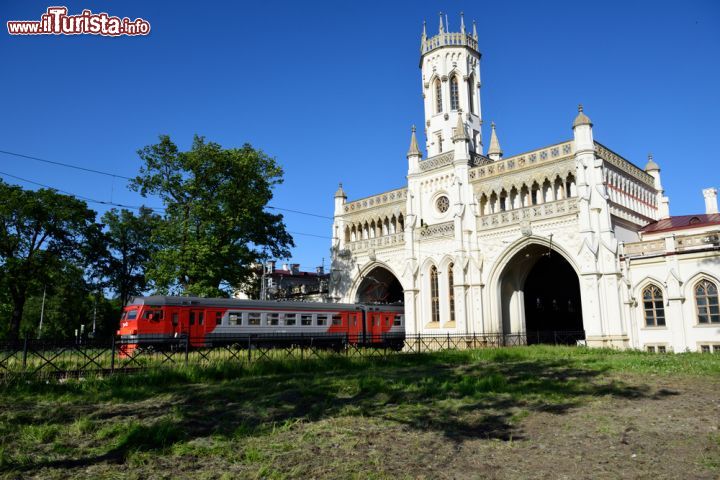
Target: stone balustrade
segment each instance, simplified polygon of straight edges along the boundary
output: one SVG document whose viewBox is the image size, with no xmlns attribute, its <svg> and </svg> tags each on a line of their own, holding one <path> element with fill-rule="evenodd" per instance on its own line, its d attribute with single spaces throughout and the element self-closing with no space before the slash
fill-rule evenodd
<svg viewBox="0 0 720 480">
<path fill-rule="evenodd" d="M 635 242 L 631 242 L 623 244 L 623 254 L 627 257 L 637 257 L 659 255 L 669 253 L 685 252 L 710 248 L 720 248 L 720 232 L 709 232 L 697 234 L 678 236 L 674 236 L 674 242 L 671 236 L 669 242 L 665 238 Z"/>
<path fill-rule="evenodd" d="M 487 215 L 480 217 L 481 227 L 485 229 L 492 228 L 498 228 L 507 226 L 521 222 L 525 220 L 535 220 L 541 218 L 548 218 L 577 213 L 578 207 L 578 202 L 577 198 L 567 198 L 567 199 L 505 211 Z"/>
<path fill-rule="evenodd" d="M 402 232 L 391 235 L 382 236 L 374 238 L 355 241 L 347 244 L 347 249 L 354 253 L 366 251 L 370 249 L 379 250 L 385 248 L 396 248 L 400 246 L 404 246 L 404 233 Z"/>
</svg>

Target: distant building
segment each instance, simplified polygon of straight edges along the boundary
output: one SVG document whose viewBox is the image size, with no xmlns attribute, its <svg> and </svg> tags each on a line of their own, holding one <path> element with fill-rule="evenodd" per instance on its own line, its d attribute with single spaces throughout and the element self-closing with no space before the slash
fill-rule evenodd
<svg viewBox="0 0 720 480">
<path fill-rule="evenodd" d="M 249 294 L 240 292 L 236 293 L 236 298 L 250 298 L 285 301 L 305 301 L 322 302 L 327 301 L 329 274 L 324 273 L 324 267 L 318 266 L 314 272 L 300 271 L 300 264 L 282 264 L 282 268 L 276 268 L 276 261 L 268 261 L 264 265 L 256 263 L 254 281 L 259 287 L 250 289 L 253 293 Z"/>
<path fill-rule="evenodd" d="M 558 332 L 579 332 L 588 345 L 661 351 L 720 351 L 720 317 L 718 294 L 720 283 L 720 226 L 716 188 L 704 189 L 706 214 L 672 217 L 661 181 L 659 165 L 650 157 L 643 169 L 594 139 L 591 120 L 580 107 L 565 141 L 504 157 L 495 125 L 491 124 L 489 145 L 485 149 L 482 130 L 480 55 L 474 23 L 470 33 L 461 20 L 459 32 L 447 32 L 441 17 L 438 35 L 428 36 L 423 28 L 420 49 L 421 90 L 425 113 L 423 127 L 427 157 L 423 155 L 413 126 L 407 160 L 407 183 L 400 188 L 349 201 L 341 185 L 335 195 L 331 299 L 340 302 L 404 303 L 407 334 L 508 334 L 534 342 Z M 703 177 L 699 171 L 699 180 L 717 180 L 717 176 Z"/>
</svg>

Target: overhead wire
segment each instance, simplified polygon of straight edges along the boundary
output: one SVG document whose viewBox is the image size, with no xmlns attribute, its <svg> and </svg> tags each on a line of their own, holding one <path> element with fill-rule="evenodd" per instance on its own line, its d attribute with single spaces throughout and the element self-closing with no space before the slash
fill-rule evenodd
<svg viewBox="0 0 720 480">
<path fill-rule="evenodd" d="M 89 168 L 58 161 L 45 159 L 33 156 L 5 150 L 0 150 L 0 153 L 63 167 L 111 177 L 130 181 L 134 178 L 105 171 Z M 33 181 L 25 179 L 9 174 L 2 174 L 28 183 L 41 186 L 45 188 L 52 188 L 60 192 L 95 203 L 138 209 L 139 207 L 128 206 L 108 201 L 103 201 L 71 193 Z M 333 220 L 331 216 L 274 206 L 267 206 L 267 208 L 275 210 L 289 212 L 297 214 L 319 218 Z M 155 208 L 153 210 L 164 210 Z"/>
</svg>

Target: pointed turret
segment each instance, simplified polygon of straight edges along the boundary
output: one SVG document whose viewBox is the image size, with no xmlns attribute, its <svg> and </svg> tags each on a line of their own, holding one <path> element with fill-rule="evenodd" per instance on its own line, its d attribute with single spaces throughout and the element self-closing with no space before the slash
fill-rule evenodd
<svg viewBox="0 0 720 480">
<path fill-rule="evenodd" d="M 334 202 L 335 206 L 334 213 L 335 216 L 341 215 L 343 214 L 344 206 L 346 202 L 347 196 L 344 191 L 341 183 L 339 183 L 339 186 L 334 196 Z"/>
<path fill-rule="evenodd" d="M 443 14 L 441 11 L 439 14 L 439 33 L 441 34 L 445 32 L 443 21 Z"/>
<path fill-rule="evenodd" d="M 419 148 L 416 136 L 416 128 L 414 124 L 411 129 L 411 137 L 409 149 L 407 153 L 408 165 L 408 174 L 414 174 L 419 172 L 419 165 L 422 158 L 422 153 Z"/>
<path fill-rule="evenodd" d="M 591 128 L 593 125 L 590 119 L 583 112 L 583 108 L 582 104 L 578 104 L 578 114 L 575 119 L 573 123 L 573 128 L 583 125 L 589 125 Z"/>
<path fill-rule="evenodd" d="M 422 158 L 422 154 L 419 149 L 416 137 L 416 128 L 413 124 L 411 131 L 411 137 L 410 146 L 406 156 L 409 158 L 414 156 Z"/>
<path fill-rule="evenodd" d="M 476 28 L 476 23 L 474 19 L 473 21 L 473 32 L 472 34 L 474 39 L 477 40 L 478 40 L 478 36 Z"/>
<path fill-rule="evenodd" d="M 497 136 L 494 121 L 491 124 L 491 136 L 489 148 L 488 153 L 488 157 L 493 160 L 496 161 L 501 159 L 503 154 L 502 150 L 500 146 L 499 141 Z"/>
<path fill-rule="evenodd" d="M 462 110 L 458 109 L 457 120 L 456 126 L 454 130 L 452 138 L 453 142 L 461 141 L 465 141 L 469 140 L 462 117 Z"/>
<path fill-rule="evenodd" d="M 462 34 L 464 34 L 466 33 L 465 29 L 464 20 L 464 14 L 462 11 L 460 14 L 460 30 Z"/>
<path fill-rule="evenodd" d="M 576 152 L 591 151 L 595 149 L 592 129 L 593 125 L 588 116 L 583 113 L 583 107 L 581 103 L 578 107 L 578 113 L 573 122 L 573 127 L 572 125 L 574 146 Z"/>
<path fill-rule="evenodd" d="M 426 28 L 426 21 L 424 20 L 423 23 L 422 34 L 421 38 L 424 43 L 427 37 Z"/>
</svg>

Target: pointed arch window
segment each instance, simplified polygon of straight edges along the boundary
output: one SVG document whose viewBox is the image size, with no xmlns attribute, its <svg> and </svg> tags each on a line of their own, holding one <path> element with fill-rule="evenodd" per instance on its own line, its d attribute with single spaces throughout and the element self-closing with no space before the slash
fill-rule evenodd
<svg viewBox="0 0 720 480">
<path fill-rule="evenodd" d="M 449 304 L 450 322 L 455 322 L 455 309 L 454 286 L 454 275 L 453 270 L 455 265 L 451 263 L 448 267 Z"/>
<path fill-rule="evenodd" d="M 435 86 L 434 84 L 435 94 L 435 106 L 437 115 L 443 111 L 442 96 L 442 89 L 440 80 L 435 80 Z"/>
<path fill-rule="evenodd" d="M 457 76 L 452 76 L 450 84 L 450 90 L 451 110 L 459 110 L 459 89 L 458 80 Z"/>
<path fill-rule="evenodd" d="M 648 285 L 643 291 L 643 302 L 646 327 L 666 326 L 662 292 L 656 285 Z"/>
<path fill-rule="evenodd" d="M 714 283 L 704 278 L 696 284 L 694 289 L 697 308 L 698 319 L 698 323 L 703 324 L 709 324 L 720 323 L 720 310 L 718 298 L 718 288 Z"/>
<path fill-rule="evenodd" d="M 475 76 L 471 75 L 468 80 L 468 98 L 469 108 L 470 112 L 474 114 L 476 113 L 475 109 L 474 94 L 474 77 Z"/>
<path fill-rule="evenodd" d="M 438 272 L 436 267 L 432 266 L 430 270 L 431 308 L 431 322 L 439 322 L 439 297 Z"/>
</svg>

